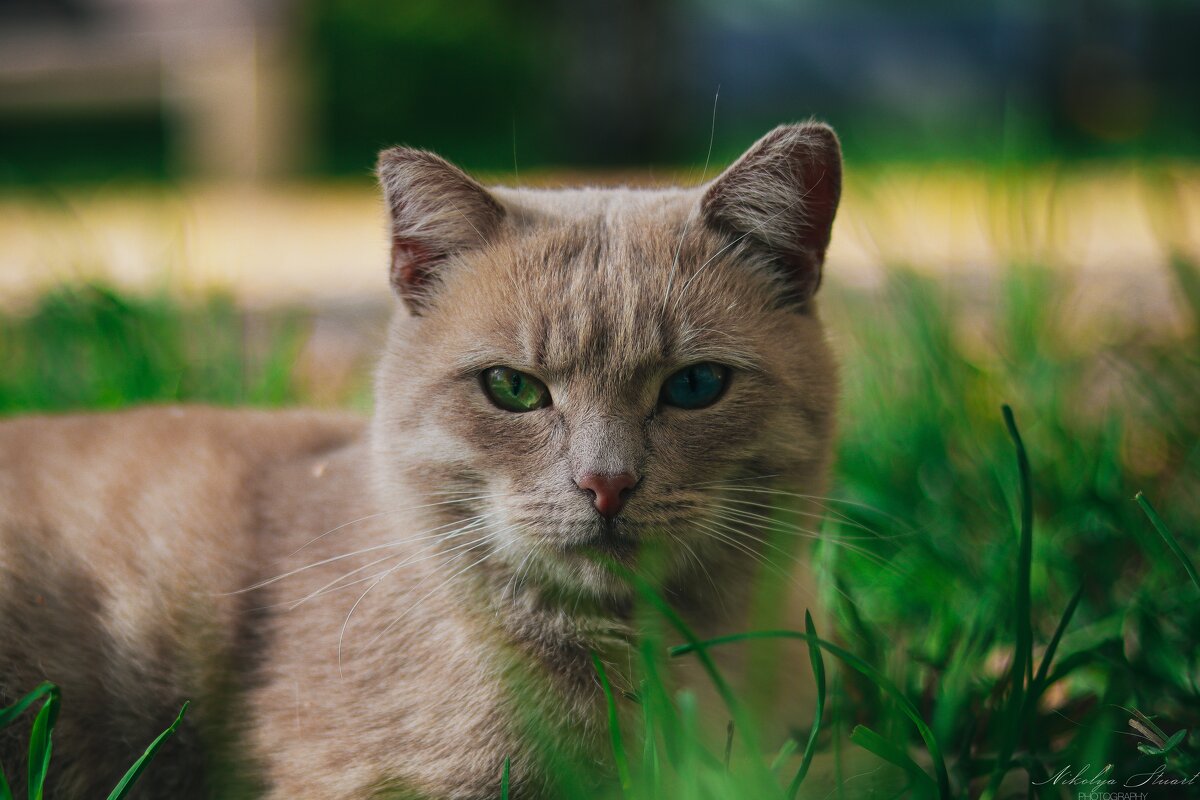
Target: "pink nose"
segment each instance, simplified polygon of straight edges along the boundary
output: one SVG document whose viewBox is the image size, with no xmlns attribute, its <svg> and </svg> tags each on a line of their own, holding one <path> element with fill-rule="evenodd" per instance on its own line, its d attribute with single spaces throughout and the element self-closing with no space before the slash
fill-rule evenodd
<svg viewBox="0 0 1200 800">
<path fill-rule="evenodd" d="M 576 480 L 578 486 L 592 495 L 594 505 L 598 512 L 606 518 L 611 519 L 621 511 L 638 482 L 637 478 L 629 472 L 613 475 L 587 474 Z"/>
</svg>

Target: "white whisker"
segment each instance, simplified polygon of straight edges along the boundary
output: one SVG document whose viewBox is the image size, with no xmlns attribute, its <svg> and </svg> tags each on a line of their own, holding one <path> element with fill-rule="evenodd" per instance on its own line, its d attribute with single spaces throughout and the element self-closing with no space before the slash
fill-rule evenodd
<svg viewBox="0 0 1200 800">
<path fill-rule="evenodd" d="M 346 527 L 365 521 L 383 516 L 456 503 L 463 503 L 492 498 L 499 496 L 499 494 L 490 494 L 425 504 L 390 510 L 364 516 L 337 526 L 313 538 L 290 553 L 287 557 L 293 556 L 314 543 L 327 536 Z"/>
<path fill-rule="evenodd" d="M 339 670 L 339 675 L 342 675 L 343 648 L 345 633 L 356 610 L 370 592 L 392 573 L 402 565 L 397 565 L 379 576 L 359 597 L 352 606 L 347 615 L 339 632 L 337 651 Z M 450 558 L 447 564 L 452 563 L 469 553 L 471 548 L 487 542 L 505 531 L 490 533 L 472 542 L 452 548 L 451 551 L 466 548 L 463 552 Z M 435 573 L 430 573 L 412 588 L 417 588 Z M 378 636 L 367 643 L 367 647 L 376 640 Z M 390 625 L 385 630 L 390 629 Z"/>
<path fill-rule="evenodd" d="M 725 497 L 721 498 L 722 504 L 731 503 L 741 506 L 773 510 L 783 513 L 820 520 L 830 519 L 829 515 L 833 515 L 837 522 L 860 530 L 868 535 L 859 537 L 842 537 L 845 538 L 855 538 L 863 540 L 885 540 L 907 536 L 912 534 L 904 533 L 886 535 L 876 531 L 852 519 L 839 514 L 835 511 L 825 509 L 825 513 L 820 513 L 805 511 L 787 506 Z"/>
<path fill-rule="evenodd" d="M 712 527 L 706 522 L 693 522 L 692 524 L 714 537 L 739 550 L 750 557 L 753 560 L 765 566 L 774 566 L 761 554 L 756 552 L 745 544 L 723 532 Z"/>
<path fill-rule="evenodd" d="M 368 553 L 399 546 L 408 543 L 438 538 L 442 534 L 406 536 L 402 538 L 320 560 L 259 582 L 251 586 L 231 592 L 225 594 L 232 595 L 250 592 L 264 587 L 314 568 Z M 495 515 L 492 513 L 450 522 L 417 533 L 426 534 L 445 528 L 463 524 L 469 520 L 483 519 Z"/>
<path fill-rule="evenodd" d="M 428 598 L 434 594 L 460 575 L 491 557 L 499 551 L 488 551 L 484 556 L 452 574 L 410 606 L 363 646 L 368 648 L 389 631 Z M 489 538 L 494 538 L 513 529 L 510 528 L 493 534 Z M 340 641 L 339 643 L 339 659 L 340 657 Z"/>
<path fill-rule="evenodd" d="M 734 479 L 726 479 L 710 481 L 681 485 L 673 487 L 678 490 L 727 485 L 738 485 L 753 481 L 766 480 L 783 477 L 781 473 L 777 473 Z"/>
<path fill-rule="evenodd" d="M 790 534 L 799 534 L 816 541 L 839 546 L 864 558 L 873 563 L 880 568 L 902 578 L 908 577 L 882 556 L 858 545 L 851 544 L 842 537 L 831 535 L 822 536 L 818 532 L 803 528 L 788 525 L 777 520 L 772 520 L 768 518 L 766 523 L 756 520 L 733 516 L 724 516 L 718 512 L 717 516 L 740 525 L 753 525 L 761 529 L 770 528 L 777 531 Z M 724 512 L 733 512 L 733 509 L 723 509 Z M 771 546 L 769 542 L 762 542 Z"/>
<path fill-rule="evenodd" d="M 746 530 L 744 526 L 745 522 L 735 518 L 731 519 L 715 514 L 708 519 L 709 523 L 719 526 L 733 535 L 746 537 L 766 547 L 770 547 L 780 553 L 789 561 L 801 563 L 800 559 L 793 553 L 787 551 L 775 544 Z M 729 522 L 738 523 L 739 527 L 729 524 Z"/>
<path fill-rule="evenodd" d="M 834 503 L 863 509 L 883 517 L 911 531 L 911 526 L 902 519 L 869 504 L 845 499 L 799 493 L 769 488 L 729 487 L 726 491 L 736 491 L 752 493 L 779 495 L 814 501 L 823 508 L 834 514 L 840 514 L 836 510 L 827 508 L 826 503 Z M 848 518 L 844 518 L 848 522 L 852 522 Z"/>
<path fill-rule="evenodd" d="M 372 561 L 351 571 L 328 583 L 304 597 L 290 603 L 288 610 L 292 610 L 304 602 L 332 591 L 360 583 L 370 578 L 358 580 L 335 589 L 329 588 L 351 576 L 371 567 L 403 555 L 404 554 L 391 554 Z M 459 537 L 479 528 L 483 519 L 476 519 L 465 526 L 449 533 L 429 538 L 435 538 L 442 542 Z M 436 557 L 446 551 L 435 551 L 435 552 L 412 556 L 399 564 L 393 566 L 388 571 L 393 571 L 409 564 L 416 563 Z"/>
<path fill-rule="evenodd" d="M 695 562 L 710 584 L 716 597 L 721 605 L 723 610 L 725 610 L 724 593 L 720 590 L 707 567 L 687 541 L 679 535 L 668 531 L 668 535 L 679 545 L 684 549 Z"/>
<path fill-rule="evenodd" d="M 527 563 L 529 563 L 535 552 L 535 550 L 532 545 L 510 578 L 500 595 L 502 598 L 505 594 L 509 594 L 511 599 L 515 601 L 521 574 Z"/>
</svg>

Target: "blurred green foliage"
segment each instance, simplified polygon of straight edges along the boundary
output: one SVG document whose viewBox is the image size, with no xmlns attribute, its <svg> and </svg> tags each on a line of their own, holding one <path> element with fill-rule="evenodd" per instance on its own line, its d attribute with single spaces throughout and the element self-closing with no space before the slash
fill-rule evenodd
<svg viewBox="0 0 1200 800">
<path fill-rule="evenodd" d="M 27 185 L 45 182 L 70 184 L 99 182 L 117 177 L 125 180 L 150 181 L 166 179 L 170 174 L 169 163 L 170 155 L 166 120 L 160 110 L 146 111 L 113 111 L 82 114 L 62 113 L 42 116 L 0 115 L 0 185 Z"/>
<path fill-rule="evenodd" d="M 1127 708 L 1140 709 L 1174 731 L 1200 728 L 1200 603 L 1184 569 L 1133 499 L 1140 489 L 1152 498 L 1189 554 L 1200 549 L 1200 396 L 1200 297 L 1186 289 L 1198 275 L 1194 266 L 1179 262 L 1175 298 L 1184 314 L 1188 334 L 1151 333 L 1141 324 L 1094 318 L 1083 328 L 1069 316 L 1071 284 L 1058 275 L 1033 269 L 1013 270 L 988 308 L 965 302 L 943 283 L 909 276 L 894 279 L 868 316 L 851 300 L 830 312 L 851 341 L 835 508 L 817 550 L 831 577 L 828 598 L 839 610 L 840 632 L 857 652 L 886 655 L 942 741 L 951 744 L 960 775 L 994 754 L 1004 739 L 1005 666 L 1022 619 L 1018 603 L 1018 475 L 1011 443 L 998 417 L 1001 402 L 1014 406 L 1029 455 L 1034 515 L 1029 622 L 1040 654 L 1078 590 L 1080 602 L 1058 648 L 1052 675 L 1063 674 L 1054 703 L 1034 710 L 1015 749 L 1026 769 L 1053 774 L 1066 765 L 1111 764 L 1125 777 L 1153 769 L 1153 760 L 1135 749 Z M 858 721 L 896 715 L 870 686 L 851 693 L 850 712 Z M 865 527 L 881 534 L 843 548 L 837 541 Z M 1193 762 L 1200 740 L 1187 739 Z"/>
<path fill-rule="evenodd" d="M 300 320 L 293 314 L 249 318 L 226 299 L 217 296 L 197 305 L 181 305 L 168 299 L 128 297 L 102 286 L 62 288 L 45 295 L 28 314 L 0 317 L 0 414 L 77 409 L 113 409 L 139 403 L 197 401 L 221 404 L 277 404 L 299 400 L 291 379 L 291 370 L 300 341 Z"/>
<path fill-rule="evenodd" d="M 380 149 L 396 144 L 433 148 L 447 156 L 480 169 L 507 171 L 513 168 L 517 119 L 525 125 L 535 121 L 542 132 L 547 119 L 538 119 L 538 109 L 547 109 L 547 81 L 539 73 L 539 62 L 545 63 L 557 44 L 531 4 L 475 0 L 452 5 L 426 0 L 398 4 L 382 0 L 350 0 L 334 3 L 310 3 L 308 33 L 317 109 L 316 134 L 322 145 L 316 164 L 319 171 L 347 174 L 366 173 Z M 536 151 L 525 141 L 525 159 L 553 159 L 554 153 L 545 151 L 546 141 L 538 140 Z"/>
</svg>

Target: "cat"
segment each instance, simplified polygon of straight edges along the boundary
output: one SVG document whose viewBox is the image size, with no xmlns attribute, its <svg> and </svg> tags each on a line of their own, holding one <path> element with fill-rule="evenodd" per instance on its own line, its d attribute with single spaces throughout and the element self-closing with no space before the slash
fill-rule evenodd
<svg viewBox="0 0 1200 800">
<path fill-rule="evenodd" d="M 590 654 L 599 652 L 619 686 L 630 640 L 633 591 L 627 576 L 654 552 L 654 581 L 701 632 L 737 629 L 746 609 L 746 588 L 764 555 L 761 524 L 772 486 L 814 496 L 823 490 L 835 427 L 837 370 L 814 302 L 841 190 L 841 149 L 832 128 L 808 122 L 775 128 L 715 179 L 692 189 L 487 189 L 454 165 L 427 151 L 399 147 L 380 154 L 377 171 L 390 221 L 390 283 L 399 299 L 377 373 L 373 416 L 176 406 L 0 422 L 0 706 L 47 678 L 63 688 L 49 787 L 53 798 L 101 797 L 187 698 L 190 714 L 134 791 L 141 797 L 489 798 L 498 796 L 500 765 L 511 757 L 514 798 L 548 796 L 556 785 L 543 745 L 580 764 L 606 762 L 607 708 Z M 15 725 L 0 734 L 0 760 L 13 776 L 25 744 Z"/>
</svg>

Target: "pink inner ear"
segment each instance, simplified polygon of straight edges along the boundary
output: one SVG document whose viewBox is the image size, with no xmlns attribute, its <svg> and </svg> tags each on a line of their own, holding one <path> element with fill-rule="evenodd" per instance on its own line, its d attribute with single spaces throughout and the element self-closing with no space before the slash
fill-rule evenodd
<svg viewBox="0 0 1200 800">
<path fill-rule="evenodd" d="M 440 260 L 440 256 L 427 246 L 413 239 L 407 238 L 397 238 L 393 240 L 390 274 L 391 283 L 402 298 L 411 301 L 418 300 L 422 295 L 433 266 Z"/>
<path fill-rule="evenodd" d="M 822 260 L 830 241 L 831 227 L 840 199 L 840 164 L 836 161 L 828 161 L 818 158 L 802 158 L 799 165 L 799 178 L 804 191 L 804 215 L 807 223 L 803 235 L 803 244 L 814 250 Z"/>
</svg>

